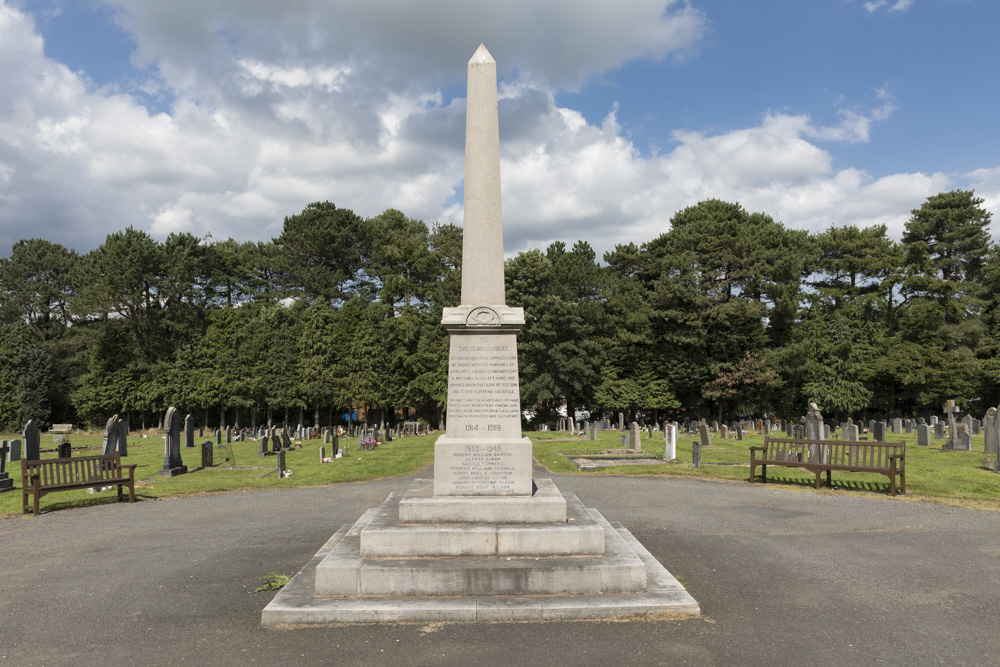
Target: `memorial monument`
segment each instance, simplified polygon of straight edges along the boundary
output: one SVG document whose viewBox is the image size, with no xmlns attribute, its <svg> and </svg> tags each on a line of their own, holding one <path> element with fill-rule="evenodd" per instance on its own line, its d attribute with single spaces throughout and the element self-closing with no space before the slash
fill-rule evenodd
<svg viewBox="0 0 1000 667">
<path fill-rule="evenodd" d="M 504 291 L 496 63 L 482 44 L 469 62 L 462 293 L 460 306 L 444 309 L 442 322 L 450 337 L 447 431 L 435 442 L 434 479 L 417 479 L 406 493 L 392 493 L 381 506 L 369 509 L 354 525 L 344 525 L 262 611 L 262 623 L 267 626 L 324 624 L 352 622 L 546 620 L 699 615 L 699 605 L 671 574 L 623 527 L 610 525 L 596 509 L 585 508 L 573 494 L 562 494 L 550 479 L 532 479 L 532 444 L 521 434 L 516 335 L 524 323 L 523 309 L 506 307 Z"/>
</svg>

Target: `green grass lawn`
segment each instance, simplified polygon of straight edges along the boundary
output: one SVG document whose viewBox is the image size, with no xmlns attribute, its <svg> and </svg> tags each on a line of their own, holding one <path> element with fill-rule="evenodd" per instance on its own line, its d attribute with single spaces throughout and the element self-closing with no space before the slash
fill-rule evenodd
<svg viewBox="0 0 1000 667">
<path fill-rule="evenodd" d="M 158 475 L 163 465 L 164 440 L 162 435 L 150 435 L 145 438 L 131 434 L 128 443 L 128 455 L 122 463 L 136 464 L 136 494 L 139 499 L 157 499 L 204 493 L 225 492 L 249 489 L 284 488 L 321 485 L 407 475 L 428 467 L 433 461 L 433 445 L 436 435 L 402 438 L 370 450 L 357 450 L 355 439 L 341 438 L 340 443 L 348 447 L 343 457 L 330 463 L 320 463 L 320 447 L 324 446 L 321 439 L 300 441 L 303 447 L 286 452 L 286 465 L 293 477 L 282 479 L 277 478 L 277 456 L 259 457 L 257 441 L 230 444 L 214 450 L 214 467 L 201 468 L 201 443 L 211 438 L 196 438 L 196 448 L 181 447 L 181 457 L 189 472 L 172 478 Z M 41 500 L 42 511 L 107 502 L 117 498 L 117 489 L 90 494 L 87 490 L 71 490 L 44 495 Z M 20 463 L 7 464 L 17 491 L 0 493 L 0 516 L 21 513 L 21 492 Z M 74 457 L 100 454 L 102 435 L 75 434 L 70 437 Z M 51 436 L 43 433 L 41 444 L 43 459 L 57 457 Z M 20 435 L 2 435 L 2 439 L 20 439 Z M 329 457 L 333 446 L 325 445 Z"/>
<path fill-rule="evenodd" d="M 749 446 L 763 445 L 763 435 L 749 435 L 742 441 L 713 438 L 713 445 L 702 450 L 702 468 L 690 466 L 694 436 L 683 435 L 678 438 L 677 451 L 678 463 L 664 463 L 642 466 L 622 466 L 602 468 L 598 471 L 580 472 L 567 456 L 598 454 L 603 450 L 620 448 L 619 434 L 615 431 L 600 432 L 596 442 L 552 432 L 528 433 L 534 444 L 534 457 L 553 472 L 573 474 L 601 474 L 694 477 L 738 481 L 749 481 Z M 958 505 L 1000 509 L 1000 475 L 983 468 L 985 442 L 983 435 L 972 437 L 972 452 L 943 452 L 940 445 L 945 441 L 933 440 L 931 446 L 918 446 L 914 434 L 887 435 L 889 441 L 906 441 L 906 495 L 899 498 L 915 500 L 933 500 Z M 846 490 L 884 495 L 888 493 L 888 477 L 879 474 L 834 472 L 832 477 L 835 494 Z M 804 469 L 768 466 L 767 483 L 776 487 L 814 492 L 815 475 Z M 647 453 L 664 457 L 665 443 L 661 432 L 649 440 L 643 432 L 642 446 Z M 742 466 L 709 465 L 705 463 L 738 463 Z"/>
<path fill-rule="evenodd" d="M 302 440 L 302 447 L 286 453 L 286 464 L 294 476 L 281 480 L 276 475 L 277 456 L 257 457 L 257 442 L 235 443 L 215 450 L 215 465 L 208 469 L 201 468 L 200 444 L 209 438 L 195 438 L 199 446 L 180 450 L 189 473 L 171 478 L 157 475 L 163 464 L 163 435 L 150 434 L 147 438 L 130 435 L 126 463 L 136 464 L 136 492 L 139 499 L 146 500 L 216 492 L 323 485 L 413 474 L 432 465 L 435 435 L 398 439 L 372 450 L 356 450 L 354 439 L 340 439 L 349 447 L 343 458 L 324 464 L 318 459 L 322 440 Z M 621 447 L 617 431 L 601 432 L 597 441 L 568 437 L 565 433 L 527 432 L 533 442 L 535 460 L 554 473 L 593 475 L 678 476 L 747 482 L 750 445 L 763 445 L 763 435 L 750 435 L 743 441 L 714 439 L 714 444 L 702 452 L 702 464 L 731 463 L 743 465 L 703 465 L 699 470 L 690 466 L 693 436 L 680 436 L 676 453 L 680 463 L 609 467 L 581 473 L 567 456 L 594 455 Z M 973 452 L 941 452 L 941 440 L 928 447 L 916 446 L 916 434 L 890 437 L 907 441 L 906 494 L 898 499 L 929 500 L 972 507 L 1000 509 L 1000 476 L 982 468 L 984 437 L 973 437 Z M 884 475 L 833 472 L 834 489 L 819 492 L 887 496 L 888 480 Z M 89 494 L 85 489 L 48 494 L 40 500 L 43 511 L 115 501 L 116 490 Z M 768 486 L 813 493 L 814 476 L 804 469 L 768 466 Z M 0 515 L 21 514 L 20 463 L 8 465 L 17 490 L 0 494 Z M 75 456 L 99 454 L 101 435 L 75 434 L 70 438 Z M 661 433 L 649 440 L 644 436 L 641 444 L 647 453 L 663 457 L 664 441 Z M 56 457 L 52 436 L 42 434 L 43 459 Z M 2 435 L 7 441 L 20 435 Z"/>
</svg>

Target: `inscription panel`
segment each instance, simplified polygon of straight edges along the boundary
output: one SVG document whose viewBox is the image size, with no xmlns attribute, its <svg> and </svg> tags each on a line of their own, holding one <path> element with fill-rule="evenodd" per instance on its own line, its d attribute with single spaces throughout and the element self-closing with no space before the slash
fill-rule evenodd
<svg viewBox="0 0 1000 667">
<path fill-rule="evenodd" d="M 449 378 L 446 433 L 451 438 L 480 439 L 516 439 L 521 437 L 517 355 L 515 333 L 482 335 L 452 335 L 450 341 Z"/>
<path fill-rule="evenodd" d="M 447 435 L 438 440 L 435 446 L 434 496 L 506 496 L 531 495 L 531 443 L 525 437 L 516 442 L 487 442 L 467 439 L 452 441 Z"/>
</svg>

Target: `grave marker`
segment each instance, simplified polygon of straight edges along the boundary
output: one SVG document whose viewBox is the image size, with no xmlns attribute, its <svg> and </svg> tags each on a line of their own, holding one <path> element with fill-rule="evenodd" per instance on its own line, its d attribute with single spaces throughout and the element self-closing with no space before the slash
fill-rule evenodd
<svg viewBox="0 0 1000 667">
<path fill-rule="evenodd" d="M 165 446 L 164 465 L 158 474 L 164 476 L 175 476 L 187 472 L 187 467 L 183 465 L 180 453 L 180 417 L 175 407 L 169 407 L 164 420 Z"/>
</svg>

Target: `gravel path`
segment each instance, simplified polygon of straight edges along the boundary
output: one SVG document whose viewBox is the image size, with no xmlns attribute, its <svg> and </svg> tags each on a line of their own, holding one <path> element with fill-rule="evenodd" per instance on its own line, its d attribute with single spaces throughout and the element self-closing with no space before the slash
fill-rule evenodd
<svg viewBox="0 0 1000 667">
<path fill-rule="evenodd" d="M 621 522 L 686 585 L 702 606 L 703 618 L 688 621 L 358 626 L 272 631 L 259 627 L 260 611 L 273 594 L 252 592 L 266 573 L 296 573 L 341 524 L 352 522 L 392 491 L 406 490 L 410 478 L 285 491 L 265 491 L 99 506 L 0 520 L 0 663 L 21 665 L 170 664 L 507 665 L 556 662 L 572 665 L 696 664 L 716 665 L 905 664 L 987 665 L 1000 663 L 1000 633 L 996 632 L 1000 597 L 1000 512 L 969 510 L 890 498 L 862 498 L 845 493 L 793 492 L 776 485 L 543 473 L 613 522 Z"/>
</svg>

